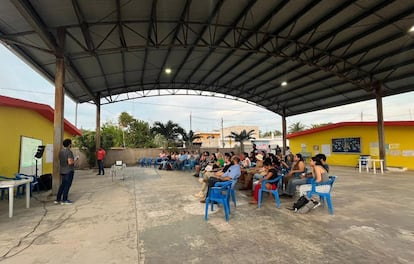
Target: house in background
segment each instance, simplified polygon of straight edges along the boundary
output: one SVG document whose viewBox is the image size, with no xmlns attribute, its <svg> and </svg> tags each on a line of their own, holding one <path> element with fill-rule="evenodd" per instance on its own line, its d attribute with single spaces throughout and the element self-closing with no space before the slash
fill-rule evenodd
<svg viewBox="0 0 414 264">
<path fill-rule="evenodd" d="M 200 137 L 198 138 L 193 141 L 193 145 L 205 148 L 218 148 L 222 147 L 220 145 L 219 146 L 221 133 L 216 131 L 208 132 L 197 131 L 194 134 Z"/>
<path fill-rule="evenodd" d="M 287 135 L 292 153 L 302 153 L 307 157 L 315 155 L 319 153 L 323 153 L 327 156 L 329 165 L 356 166 L 360 155 L 366 155 L 379 159 L 379 150 L 377 122 L 343 122 L 298 132 Z M 384 121 L 384 132 L 386 155 L 386 165 L 389 167 L 404 167 L 414 171 L 414 141 L 412 138 L 414 134 L 414 121 Z"/>
<path fill-rule="evenodd" d="M 38 175 L 53 172 L 53 151 L 54 111 L 50 106 L 4 96 L 0 96 L 0 121 L 2 129 L 0 131 L 0 137 L 2 149 L 0 153 L 0 176 L 13 177 L 15 173 L 19 172 L 33 175 L 36 174 L 36 166 Z M 81 131 L 65 119 L 64 122 L 64 138 L 71 138 L 77 135 L 81 135 Z M 46 147 L 42 158 L 36 159 L 35 157 L 39 145 L 43 145 Z"/>
</svg>

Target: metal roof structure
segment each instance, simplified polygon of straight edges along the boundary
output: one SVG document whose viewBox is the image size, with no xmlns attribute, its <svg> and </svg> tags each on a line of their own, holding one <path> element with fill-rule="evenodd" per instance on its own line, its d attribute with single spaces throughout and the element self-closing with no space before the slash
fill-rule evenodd
<svg viewBox="0 0 414 264">
<path fill-rule="evenodd" d="M 104 104 L 141 97 L 180 94 L 218 96 L 254 103 L 285 117 L 376 98 L 372 83 L 379 83 L 382 89 L 381 96 L 394 95 L 414 90 L 414 34 L 408 31 L 414 24 L 414 1 L 404 0 L 349 0 L 345 1 L 313 0 L 288 1 L 282 0 L 87 0 L 5 0 L 0 2 L 0 41 L 29 63 L 49 80 L 54 81 L 56 70 L 56 56 L 63 56 L 66 68 L 64 85 L 66 94 L 79 103 L 89 102 Z M 166 73 L 167 67 L 172 72 Z"/>
</svg>

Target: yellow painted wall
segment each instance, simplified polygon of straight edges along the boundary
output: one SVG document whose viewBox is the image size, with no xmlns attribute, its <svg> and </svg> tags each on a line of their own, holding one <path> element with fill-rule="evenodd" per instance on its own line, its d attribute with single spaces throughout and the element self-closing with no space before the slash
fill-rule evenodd
<svg viewBox="0 0 414 264">
<path fill-rule="evenodd" d="M 42 145 L 53 144 L 53 123 L 35 111 L 24 109 L 0 106 L 0 122 L 1 126 L 0 133 L 0 137 L 2 149 L 0 152 L 0 176 L 14 177 L 14 174 L 18 172 L 20 155 L 20 141 L 22 136 L 33 138 L 42 140 Z M 52 163 L 46 163 L 45 155 L 44 153 L 42 161 L 42 171 L 37 172 L 40 175 L 48 173 L 52 173 L 53 167 Z M 64 138 L 72 138 L 66 131 L 64 134 Z"/>
<path fill-rule="evenodd" d="M 328 144 L 332 152 L 331 144 L 333 138 L 355 138 L 359 137 L 361 142 L 361 153 L 333 153 L 327 158 L 328 164 L 332 165 L 351 166 L 357 166 L 359 155 L 370 155 L 375 158 L 378 158 L 378 148 L 371 148 L 373 142 L 378 144 L 378 134 L 376 126 L 351 126 L 347 127 L 341 127 L 291 138 L 289 140 L 292 153 L 311 152 L 312 156 L 322 152 L 322 145 Z M 387 166 L 394 167 L 406 167 L 411 170 L 414 170 L 414 156 L 403 155 L 404 151 L 406 153 L 410 151 L 414 152 L 414 140 L 412 139 L 414 135 L 414 126 L 385 126 L 384 133 L 385 137 Z"/>
</svg>

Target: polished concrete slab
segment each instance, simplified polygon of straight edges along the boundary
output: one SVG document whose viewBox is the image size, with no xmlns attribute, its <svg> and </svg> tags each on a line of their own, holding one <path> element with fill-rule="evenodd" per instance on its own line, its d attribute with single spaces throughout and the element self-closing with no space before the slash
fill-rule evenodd
<svg viewBox="0 0 414 264">
<path fill-rule="evenodd" d="M 331 167 L 331 174 L 339 177 L 332 192 L 335 215 L 329 215 L 327 207 L 322 206 L 302 216 L 284 208 L 293 204 L 293 199 L 282 199 L 281 209 L 276 208 L 273 198 L 265 195 L 263 207 L 259 209 L 247 202 L 251 199 L 245 191 L 237 191 L 237 207 L 231 206 L 232 212 L 228 223 L 221 208 L 209 214 L 209 221 L 204 221 L 204 206 L 193 196 L 200 188 L 199 181 L 188 172 L 160 171 L 152 168 L 128 167 L 123 171 L 125 179 L 121 180 L 120 172 L 113 181 L 110 175 L 98 176 L 91 170 L 77 171 L 70 196 L 76 203 L 72 205 L 55 205 L 48 192 L 35 193 L 31 201 L 31 208 L 26 209 L 24 199 L 15 199 L 14 218 L 8 218 L 8 200 L 0 200 L 0 263 L 7 263 L 230 263 L 414 263 L 414 172 L 387 172 L 383 175 L 364 172 L 360 173 L 353 168 Z"/>
</svg>

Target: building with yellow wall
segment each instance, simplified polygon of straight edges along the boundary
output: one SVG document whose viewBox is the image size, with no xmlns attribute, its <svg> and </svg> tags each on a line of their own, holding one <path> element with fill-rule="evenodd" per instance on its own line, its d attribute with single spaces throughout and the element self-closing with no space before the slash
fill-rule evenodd
<svg viewBox="0 0 414 264">
<path fill-rule="evenodd" d="M 360 155 L 369 155 L 373 158 L 379 158 L 378 135 L 377 122 L 343 122 L 298 132 L 287 135 L 292 153 L 303 153 L 307 156 L 313 156 L 319 153 L 323 153 L 327 156 L 329 165 L 356 166 Z M 414 140 L 412 139 L 414 135 L 414 121 L 386 121 L 384 124 L 384 133 L 386 153 L 386 165 L 389 167 L 404 167 L 414 171 Z"/>
<path fill-rule="evenodd" d="M 0 153 L 0 176 L 13 177 L 16 172 L 29 172 L 26 174 L 35 174 L 34 168 L 36 161 L 35 156 L 37 149 L 37 144 L 45 145 L 46 148 L 42 158 L 37 160 L 38 166 L 38 176 L 47 173 L 52 173 L 53 167 L 51 158 L 53 149 L 53 135 L 54 129 L 53 125 L 54 117 L 54 111 L 50 106 L 4 96 L 0 96 L 0 122 L 2 129 L 0 129 L 0 137 L 2 149 Z M 64 138 L 71 138 L 76 135 L 81 135 L 81 131 L 65 119 L 64 122 Z M 30 163 L 28 167 L 30 171 L 22 171 L 23 167 L 28 163 Z"/>
<path fill-rule="evenodd" d="M 219 142 L 220 144 L 220 137 L 221 133 L 219 132 L 211 131 L 213 132 L 206 132 L 198 131 L 194 133 L 196 135 L 200 137 L 196 139 L 193 142 L 193 144 L 198 145 L 205 148 L 218 148 L 220 147 Z"/>
</svg>

